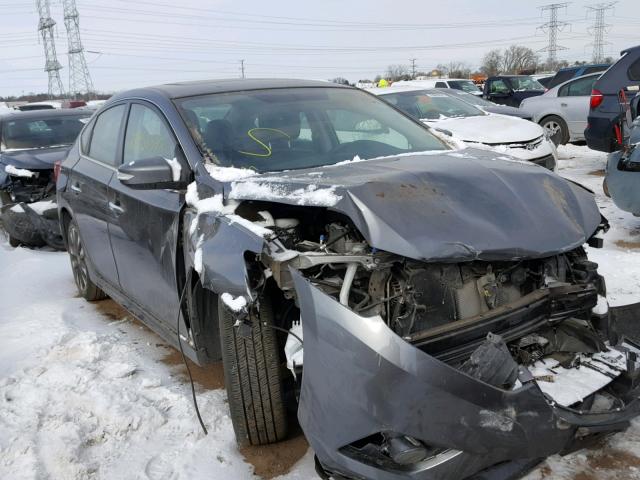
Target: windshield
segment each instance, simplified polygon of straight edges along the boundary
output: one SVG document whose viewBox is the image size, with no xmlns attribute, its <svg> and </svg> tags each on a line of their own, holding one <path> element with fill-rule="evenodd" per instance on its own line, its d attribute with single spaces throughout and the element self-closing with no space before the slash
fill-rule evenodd
<svg viewBox="0 0 640 480">
<path fill-rule="evenodd" d="M 529 90 L 538 91 L 546 91 L 545 87 L 532 77 L 525 76 L 521 77 L 513 77 L 509 78 L 513 91 L 531 91 Z"/>
<path fill-rule="evenodd" d="M 416 118 L 423 120 L 438 120 L 446 118 L 454 118 L 478 116 L 485 115 L 485 113 L 474 106 L 468 103 L 436 90 L 420 90 L 416 91 L 400 92 L 382 95 L 382 98 L 406 113 Z"/>
<path fill-rule="evenodd" d="M 412 121 L 371 95 L 354 89 L 330 88 L 289 88 L 206 95 L 175 100 L 194 139 L 207 159 L 220 165 L 254 169 L 260 172 L 307 168 L 333 164 L 358 157 L 362 159 L 424 151 L 449 149 L 444 144 L 421 125 Z"/>
<path fill-rule="evenodd" d="M 460 81 L 448 81 L 450 88 L 470 93 L 476 93 L 481 92 L 479 88 L 470 80 L 464 80 Z"/>
<path fill-rule="evenodd" d="M 65 146 L 73 144 L 77 136 L 84 125 L 83 119 L 87 118 L 91 114 L 82 114 L 78 115 L 50 116 L 44 118 L 28 118 L 22 119 L 18 118 L 7 120 L 2 123 L 2 150 L 49 148 L 55 146 Z"/>
</svg>

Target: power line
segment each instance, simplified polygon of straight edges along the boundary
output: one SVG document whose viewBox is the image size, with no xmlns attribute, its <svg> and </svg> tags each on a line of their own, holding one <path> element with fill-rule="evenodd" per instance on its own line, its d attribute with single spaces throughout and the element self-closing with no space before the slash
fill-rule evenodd
<svg viewBox="0 0 640 480">
<path fill-rule="evenodd" d="M 50 11 L 49 0 L 36 0 L 39 16 L 38 29 L 42 37 L 45 56 L 45 70 L 48 75 L 48 94 L 51 98 L 57 93 L 61 95 L 65 92 L 60 77 L 60 72 L 62 66 L 57 59 L 53 29 L 56 23 L 51 17 Z"/>
<path fill-rule="evenodd" d="M 539 28 L 548 32 L 548 43 L 546 47 L 540 50 L 548 52 L 548 57 L 547 62 L 549 67 L 553 68 L 557 61 L 557 51 L 566 49 L 565 47 L 559 46 L 557 40 L 559 30 L 560 31 L 569 24 L 566 22 L 558 20 L 558 11 L 563 8 L 566 9 L 569 2 L 562 3 L 558 3 L 550 4 L 540 7 L 543 14 L 547 10 L 549 13 L 549 21 L 539 27 Z"/>
<path fill-rule="evenodd" d="M 594 63 L 599 63 L 604 61 L 604 45 L 609 43 L 605 41 L 604 35 L 609 26 L 610 25 L 605 24 L 605 15 L 606 11 L 611 9 L 618 2 L 615 1 L 607 3 L 602 3 L 586 7 L 588 11 L 592 11 L 595 12 L 595 21 L 593 26 L 588 31 L 594 35 L 594 40 L 592 44 L 593 50 L 592 59 Z"/>
<path fill-rule="evenodd" d="M 82 93 L 89 93 L 93 91 L 93 85 L 84 54 L 84 50 L 80 36 L 79 19 L 79 15 L 76 6 L 75 0 L 62 0 L 63 4 L 64 18 L 68 41 L 69 82 L 69 91 L 76 97 Z"/>
</svg>

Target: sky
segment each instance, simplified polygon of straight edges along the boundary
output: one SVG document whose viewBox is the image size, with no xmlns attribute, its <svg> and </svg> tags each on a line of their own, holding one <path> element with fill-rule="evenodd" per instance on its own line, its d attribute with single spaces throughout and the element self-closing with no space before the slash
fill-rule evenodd
<svg viewBox="0 0 640 480">
<path fill-rule="evenodd" d="M 461 60 L 477 68 L 487 50 L 520 43 L 538 51 L 547 45 L 547 34 L 539 28 L 547 19 L 540 7 L 545 1 L 461 0 L 435 1 L 419 0 L 374 1 L 350 0 L 235 0 L 183 0 L 177 3 L 166 0 L 76 0 L 80 17 L 81 37 L 95 89 L 107 93 L 135 87 L 184 80 L 240 77 L 240 60 L 244 60 L 246 77 L 282 77 L 326 79 L 342 76 L 352 81 L 382 75 L 389 64 L 408 64 L 414 59 L 419 70 L 429 71 L 438 64 Z M 38 17 L 34 0 L 0 0 L 0 96 L 47 91 L 43 48 L 37 31 Z M 588 29 L 594 22 L 594 14 L 586 9 L 591 1 L 573 1 L 559 13 L 559 19 L 568 23 L 559 34 L 559 45 L 567 48 L 558 53 L 558 59 L 591 60 L 593 35 Z M 640 43 L 640 10 L 635 8 L 637 0 L 619 0 L 607 14 L 606 53 L 616 57 L 621 49 Z M 51 15 L 56 22 L 55 37 L 58 59 L 64 67 L 61 74 L 64 85 L 68 89 L 67 46 L 61 0 L 51 0 Z"/>
</svg>

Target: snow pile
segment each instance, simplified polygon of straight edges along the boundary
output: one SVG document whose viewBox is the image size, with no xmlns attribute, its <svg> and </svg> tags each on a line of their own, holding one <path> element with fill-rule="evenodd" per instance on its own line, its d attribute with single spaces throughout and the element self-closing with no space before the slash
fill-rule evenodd
<svg viewBox="0 0 640 480">
<path fill-rule="evenodd" d="M 5 172 L 10 175 L 18 177 L 27 178 L 31 178 L 36 175 L 36 172 L 31 171 L 26 169 L 21 169 L 16 167 L 12 165 L 6 165 L 5 168 Z"/>
<path fill-rule="evenodd" d="M 196 215 L 190 226 L 190 234 L 195 234 L 201 213 L 215 213 L 224 215 L 233 213 L 237 207 L 238 203 L 236 202 L 228 202 L 227 206 L 224 203 L 222 194 L 217 194 L 204 199 L 200 199 L 198 194 L 196 181 L 188 185 L 187 192 L 185 196 L 185 200 L 188 205 L 196 209 Z"/>
<path fill-rule="evenodd" d="M 242 226 L 246 229 L 263 238 L 273 235 L 273 231 L 248 220 L 238 215 L 225 215 L 230 220 L 230 224 L 236 223 Z"/>
<path fill-rule="evenodd" d="M 247 303 L 245 297 L 241 296 L 235 297 L 231 294 L 224 292 L 220 297 L 223 302 L 231 311 L 236 312 L 240 312 L 246 307 Z"/>
<path fill-rule="evenodd" d="M 221 182 L 230 182 L 246 178 L 257 174 L 257 172 L 251 169 L 231 167 L 223 167 L 212 164 L 205 164 L 205 167 L 211 177 Z"/>
<path fill-rule="evenodd" d="M 229 197 L 233 199 L 251 199 L 271 201 L 293 200 L 296 205 L 319 206 L 334 206 L 343 198 L 335 193 L 336 186 L 326 188 L 320 188 L 316 185 L 309 185 L 305 188 L 301 188 L 293 190 L 288 190 L 281 184 L 251 181 L 232 182 L 232 188 Z"/>
<path fill-rule="evenodd" d="M 44 212 L 53 208 L 57 208 L 56 202 L 52 200 L 47 200 L 43 201 L 36 202 L 28 204 L 30 208 L 39 215 L 42 215 Z"/>
</svg>

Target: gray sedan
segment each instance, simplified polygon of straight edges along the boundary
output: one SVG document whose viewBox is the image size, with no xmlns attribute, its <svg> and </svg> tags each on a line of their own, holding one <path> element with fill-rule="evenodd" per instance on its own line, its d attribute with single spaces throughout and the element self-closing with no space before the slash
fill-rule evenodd
<svg viewBox="0 0 640 480">
<path fill-rule="evenodd" d="M 599 72 L 572 79 L 557 86 L 547 91 L 543 95 L 526 99 L 520 104 L 520 110 L 529 115 L 544 128 L 549 136 L 556 145 L 563 144 L 570 142 L 584 140 L 584 131 L 587 125 L 587 119 L 589 112 L 590 95 L 595 82 L 602 72 Z"/>
</svg>

